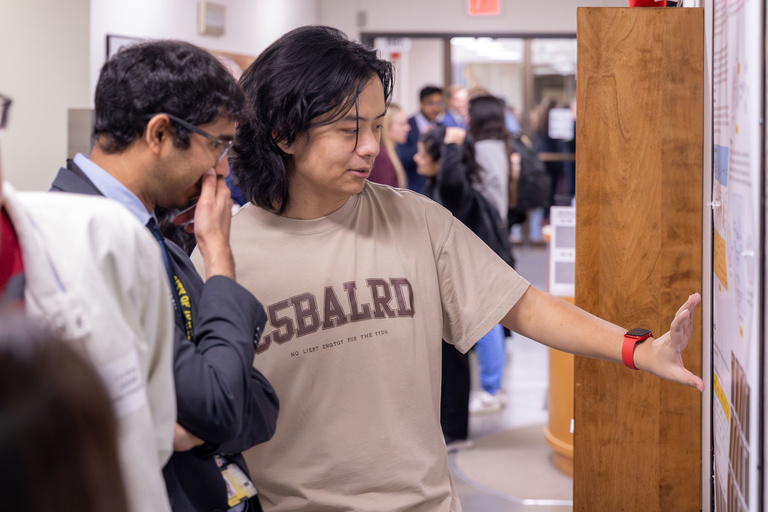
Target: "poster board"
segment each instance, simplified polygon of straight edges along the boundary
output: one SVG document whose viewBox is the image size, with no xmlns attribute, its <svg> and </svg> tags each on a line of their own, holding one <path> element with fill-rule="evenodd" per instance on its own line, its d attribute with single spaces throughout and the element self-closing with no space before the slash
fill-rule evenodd
<svg viewBox="0 0 768 512">
<path fill-rule="evenodd" d="M 108 59 L 115 55 L 121 48 L 150 40 L 149 38 L 142 38 L 138 37 L 107 34 L 105 42 L 106 53 L 105 58 Z M 236 77 L 238 80 L 241 73 L 250 66 L 250 65 L 256 58 L 256 56 L 209 49 L 205 49 L 212 54 L 230 61 L 235 64 L 240 68 Z"/>
<path fill-rule="evenodd" d="M 762 150 L 760 119 L 762 100 L 762 30 L 763 2 L 756 0 L 715 0 L 713 15 L 713 163 L 712 198 L 713 225 L 712 289 L 712 405 L 714 496 L 715 511 L 722 512 L 760 511 L 759 497 L 762 456 L 760 452 L 760 359 L 762 336 L 760 329 L 761 305 L 760 270 Z"/>
</svg>

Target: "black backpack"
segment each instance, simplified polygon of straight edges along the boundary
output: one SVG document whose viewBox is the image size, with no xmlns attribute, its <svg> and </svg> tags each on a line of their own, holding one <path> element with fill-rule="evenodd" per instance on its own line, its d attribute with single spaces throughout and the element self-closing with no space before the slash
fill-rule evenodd
<svg viewBox="0 0 768 512">
<path fill-rule="evenodd" d="M 473 192 L 475 204 L 470 214 L 473 218 L 468 220 L 467 226 L 471 226 L 476 235 L 480 238 L 499 256 L 513 268 L 515 263 L 512 253 L 512 248 L 509 237 L 509 230 L 506 224 L 500 217 L 497 210 L 490 203 L 481 193 L 473 188 Z"/>
<path fill-rule="evenodd" d="M 535 152 L 516 135 L 511 135 L 508 140 L 511 152 L 520 154 L 521 160 L 521 170 L 518 185 L 517 203 L 512 209 L 523 213 L 531 209 L 550 206 L 550 195 L 551 179 L 544 164 L 538 157 Z"/>
</svg>

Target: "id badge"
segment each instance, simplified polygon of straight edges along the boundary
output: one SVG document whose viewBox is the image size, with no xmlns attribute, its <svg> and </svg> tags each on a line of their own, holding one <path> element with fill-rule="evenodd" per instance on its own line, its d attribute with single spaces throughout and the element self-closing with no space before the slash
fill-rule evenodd
<svg viewBox="0 0 768 512">
<path fill-rule="evenodd" d="M 235 464 L 227 461 L 217 454 L 215 458 L 217 464 L 221 471 L 226 484 L 228 497 L 228 506 L 231 508 L 251 498 L 257 494 L 257 490 L 252 482 L 242 470 Z"/>
</svg>

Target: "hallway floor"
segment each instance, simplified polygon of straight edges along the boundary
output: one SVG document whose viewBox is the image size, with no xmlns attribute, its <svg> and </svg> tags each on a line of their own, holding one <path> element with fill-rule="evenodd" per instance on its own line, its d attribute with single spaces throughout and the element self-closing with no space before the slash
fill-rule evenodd
<svg viewBox="0 0 768 512">
<path fill-rule="evenodd" d="M 546 407 L 548 380 L 548 348 L 516 334 L 507 339 L 507 363 L 504 376 L 504 386 L 507 392 L 507 405 L 501 412 L 470 416 L 470 438 L 476 446 L 450 455 L 451 470 L 462 502 L 464 512 L 572 512 L 572 479 L 563 475 L 549 461 L 549 448 L 543 440 L 543 430 L 548 418 Z M 547 290 L 547 251 L 545 245 L 515 246 L 514 251 L 517 262 L 517 270 L 537 288 Z M 469 453 L 478 449 L 483 440 L 512 430 L 519 431 L 522 437 L 525 432 L 534 432 L 534 438 L 528 438 L 529 449 L 519 452 L 527 454 L 513 461 L 485 455 L 494 452 Z M 532 478 L 529 473 L 534 473 L 538 487 L 557 486 L 558 499 L 525 499 L 499 490 L 492 480 Z M 472 455 L 474 467 L 485 466 L 482 471 L 467 471 L 469 455 Z M 476 361 L 471 353 L 473 380 L 477 380 Z M 503 488 L 516 488 L 515 484 Z M 473 390 L 479 386 L 473 382 Z M 538 438 L 539 426 L 541 434 Z"/>
</svg>

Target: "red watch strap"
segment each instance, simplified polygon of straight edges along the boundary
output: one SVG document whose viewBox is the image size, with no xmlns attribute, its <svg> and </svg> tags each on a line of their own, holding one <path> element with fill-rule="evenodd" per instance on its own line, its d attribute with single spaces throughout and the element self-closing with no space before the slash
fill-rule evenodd
<svg viewBox="0 0 768 512">
<path fill-rule="evenodd" d="M 634 363 L 634 359 L 633 355 L 636 344 L 647 339 L 653 335 L 649 332 L 641 336 L 633 336 L 625 333 L 622 349 L 622 360 L 624 365 L 630 369 L 637 370 L 637 368 Z"/>
</svg>

